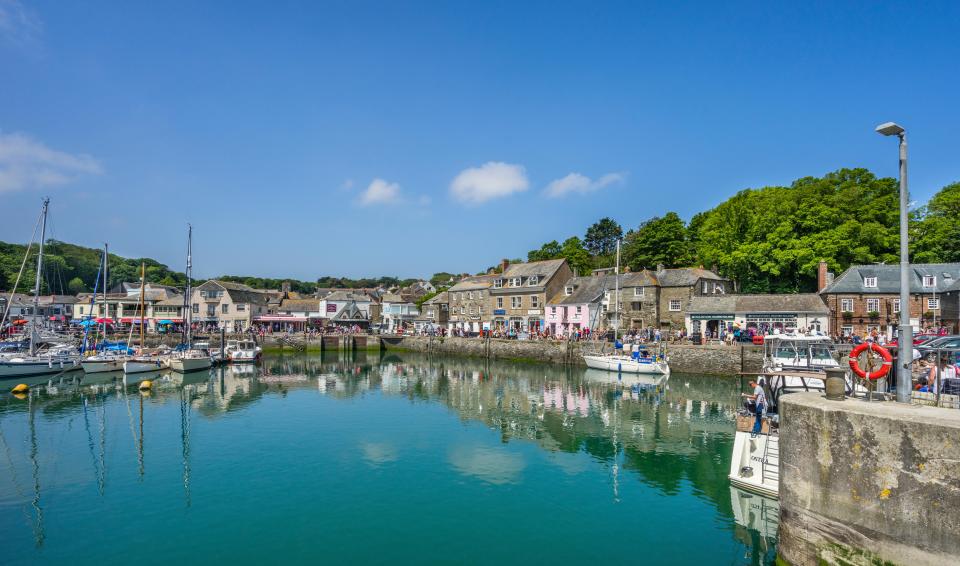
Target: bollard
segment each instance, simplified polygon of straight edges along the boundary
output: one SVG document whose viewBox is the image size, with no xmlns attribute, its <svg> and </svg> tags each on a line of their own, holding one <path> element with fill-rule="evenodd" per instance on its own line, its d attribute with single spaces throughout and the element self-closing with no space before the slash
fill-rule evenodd
<svg viewBox="0 0 960 566">
<path fill-rule="evenodd" d="M 826 368 L 825 391 L 827 400 L 833 400 L 840 401 L 844 400 L 846 394 L 845 390 L 847 370 L 843 368 Z"/>
</svg>

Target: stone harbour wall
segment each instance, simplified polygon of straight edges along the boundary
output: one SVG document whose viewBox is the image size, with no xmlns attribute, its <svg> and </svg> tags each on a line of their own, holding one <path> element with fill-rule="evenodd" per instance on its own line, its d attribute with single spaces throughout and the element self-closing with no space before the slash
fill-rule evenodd
<svg viewBox="0 0 960 566">
<path fill-rule="evenodd" d="M 382 341 L 385 349 L 407 350 L 431 354 L 462 355 L 495 359 L 517 359 L 583 366 L 582 355 L 584 351 L 594 351 L 598 346 L 590 342 L 550 341 L 524 341 L 516 340 L 443 337 L 445 338 L 413 336 L 397 337 L 383 336 Z M 735 375 L 741 372 L 755 372 L 761 370 L 763 355 L 761 346 L 697 346 L 685 345 L 672 345 L 668 348 L 671 370 L 675 372 L 711 375 Z M 610 351 L 610 345 L 606 345 L 606 351 Z"/>
<path fill-rule="evenodd" d="M 797 393 L 783 397 L 781 409 L 780 444 L 780 501 L 781 509 L 779 555 L 793 566 L 828 564 L 894 564 L 913 565 L 960 564 L 960 410 L 861 400 L 829 401 L 817 393 Z"/>
</svg>

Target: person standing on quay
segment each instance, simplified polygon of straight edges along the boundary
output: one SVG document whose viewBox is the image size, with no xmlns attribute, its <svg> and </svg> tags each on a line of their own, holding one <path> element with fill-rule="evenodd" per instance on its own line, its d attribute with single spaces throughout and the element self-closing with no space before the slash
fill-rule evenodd
<svg viewBox="0 0 960 566">
<path fill-rule="evenodd" d="M 753 394 L 747 397 L 755 401 L 755 415 L 756 419 L 752 433 L 752 437 L 756 436 L 760 433 L 762 426 L 762 417 L 765 409 L 766 401 L 765 392 L 762 386 L 756 382 L 751 380 L 749 384 L 753 389 Z"/>
</svg>

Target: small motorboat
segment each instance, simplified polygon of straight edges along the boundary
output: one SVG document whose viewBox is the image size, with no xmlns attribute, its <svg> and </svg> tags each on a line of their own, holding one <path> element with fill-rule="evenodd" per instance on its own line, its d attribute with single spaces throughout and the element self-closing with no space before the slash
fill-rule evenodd
<svg viewBox="0 0 960 566">
<path fill-rule="evenodd" d="M 262 354 L 262 349 L 252 340 L 229 340 L 225 350 L 227 358 L 230 363 L 253 363 L 259 360 Z"/>
<path fill-rule="evenodd" d="M 189 349 L 181 352 L 174 353 L 169 359 L 169 367 L 174 371 L 180 373 L 185 373 L 209 369 L 212 365 L 212 360 L 210 356 L 206 351 L 198 349 Z"/>
</svg>

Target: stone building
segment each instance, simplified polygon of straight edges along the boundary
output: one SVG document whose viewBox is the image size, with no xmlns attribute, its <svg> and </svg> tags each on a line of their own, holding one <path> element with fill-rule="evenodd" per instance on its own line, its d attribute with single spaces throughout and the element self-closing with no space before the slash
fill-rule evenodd
<svg viewBox="0 0 960 566">
<path fill-rule="evenodd" d="M 551 298 L 564 289 L 564 285 L 573 277 L 573 273 L 565 259 L 548 260 L 510 265 L 505 259 L 501 265 L 501 273 L 496 275 L 489 290 L 488 314 L 483 314 L 483 322 L 490 322 L 491 330 L 512 328 L 517 331 L 536 332 L 545 327 L 544 310 L 547 299 Z"/>
<path fill-rule="evenodd" d="M 819 292 L 830 310 L 830 325 L 834 332 L 841 335 L 857 334 L 862 336 L 876 331 L 892 338 L 895 334 L 900 314 L 900 265 L 868 265 L 852 266 L 830 283 L 826 264 L 821 262 L 818 273 Z M 941 308 L 941 300 L 960 282 L 960 263 L 938 264 L 911 264 L 909 273 L 910 285 L 910 303 L 909 308 L 910 322 L 916 332 L 945 327 L 956 332 L 958 323 L 956 309 L 951 312 Z"/>
<path fill-rule="evenodd" d="M 489 293 L 494 281 L 498 278 L 497 274 L 465 277 L 450 288 L 447 292 L 449 308 L 448 313 L 448 328 L 451 332 L 459 330 L 470 333 L 479 333 L 482 329 L 482 322 L 490 320 Z"/>
<path fill-rule="evenodd" d="M 660 290 L 653 272 L 645 270 L 640 272 L 620 274 L 619 279 L 620 298 L 619 303 L 620 328 L 626 331 L 633 329 L 640 329 L 648 327 L 657 327 L 659 323 L 659 300 Z M 615 310 L 611 308 L 611 299 L 616 293 L 616 281 L 613 274 L 609 273 L 603 276 L 607 292 L 603 300 L 604 327 L 611 328 L 616 321 Z"/>
<path fill-rule="evenodd" d="M 420 315 L 415 321 L 415 329 L 419 331 L 425 328 L 432 329 L 438 327 L 446 327 L 449 321 L 449 295 L 447 291 L 443 291 L 423 302 L 420 309 Z"/>
<path fill-rule="evenodd" d="M 264 293 L 242 284 L 217 280 L 210 280 L 193 289 L 191 299 L 192 317 L 195 322 L 213 324 L 230 332 L 240 332 L 248 330 L 256 317 L 261 317 L 267 314 L 270 296 Z"/>
<path fill-rule="evenodd" d="M 694 297 L 728 294 L 733 284 L 727 279 L 722 277 L 712 270 L 701 268 L 665 268 L 660 264 L 655 271 L 645 270 L 634 273 L 624 273 L 619 276 L 620 297 L 619 304 L 620 328 L 626 331 L 648 327 L 675 330 L 685 327 L 686 316 L 690 302 Z M 616 318 L 612 297 L 615 293 L 614 276 L 608 274 L 607 294 L 605 302 L 606 326 L 611 328 Z"/>
<path fill-rule="evenodd" d="M 724 329 L 732 330 L 735 324 L 742 329 L 754 329 L 760 334 L 805 332 L 812 329 L 829 335 L 830 312 L 819 295 L 815 293 L 800 294 L 759 294 L 696 296 L 692 297 L 686 315 L 685 326 L 689 334 L 699 333 L 708 339 L 718 339 Z"/>
</svg>

